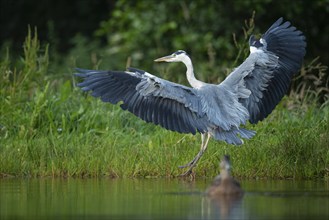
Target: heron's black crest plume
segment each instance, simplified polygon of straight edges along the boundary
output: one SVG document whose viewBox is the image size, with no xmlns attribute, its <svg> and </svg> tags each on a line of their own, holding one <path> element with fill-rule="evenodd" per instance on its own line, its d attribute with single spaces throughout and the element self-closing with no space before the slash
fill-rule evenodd
<svg viewBox="0 0 329 220">
<path fill-rule="evenodd" d="M 179 50 L 177 51 L 173 54 L 179 55 L 180 54 L 184 54 L 188 56 L 189 56 L 186 52 L 182 50 Z"/>
</svg>

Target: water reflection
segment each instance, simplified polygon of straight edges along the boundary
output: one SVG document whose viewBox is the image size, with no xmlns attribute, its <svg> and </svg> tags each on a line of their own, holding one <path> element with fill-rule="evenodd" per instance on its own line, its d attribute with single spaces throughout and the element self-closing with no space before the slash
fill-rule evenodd
<svg viewBox="0 0 329 220">
<path fill-rule="evenodd" d="M 222 195 L 224 196 L 210 197 L 207 199 L 209 210 L 207 214 L 208 214 L 206 219 L 243 219 L 244 215 L 243 214 L 242 203 L 243 195 Z"/>
<path fill-rule="evenodd" d="M 317 218 L 328 219 L 329 215 L 329 190 L 328 183 L 304 181 L 300 182 L 286 181 L 245 181 L 241 182 L 245 192 L 244 197 L 229 197 L 209 198 L 203 193 L 212 180 L 201 180 L 192 182 L 180 180 L 154 179 L 141 180 L 130 179 L 21 179 L 0 179 L 0 219 L 297 219 L 313 219 Z"/>
</svg>

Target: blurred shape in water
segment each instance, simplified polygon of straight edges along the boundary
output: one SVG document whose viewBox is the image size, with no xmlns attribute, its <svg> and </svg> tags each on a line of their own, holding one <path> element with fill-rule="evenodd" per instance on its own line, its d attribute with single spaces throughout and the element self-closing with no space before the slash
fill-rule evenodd
<svg viewBox="0 0 329 220">
<path fill-rule="evenodd" d="M 243 195 L 243 191 L 238 181 L 237 181 L 231 176 L 230 172 L 231 168 L 230 159 L 228 155 L 224 155 L 220 163 L 220 175 L 216 176 L 211 186 L 206 191 L 207 195 L 212 196 L 239 195 Z"/>
</svg>

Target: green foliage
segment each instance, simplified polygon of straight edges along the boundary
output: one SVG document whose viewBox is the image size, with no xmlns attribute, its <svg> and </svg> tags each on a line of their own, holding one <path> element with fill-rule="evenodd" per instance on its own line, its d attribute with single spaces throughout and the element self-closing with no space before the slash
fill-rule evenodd
<svg viewBox="0 0 329 220">
<path fill-rule="evenodd" d="M 228 61 L 233 60 L 236 56 L 237 49 L 232 42 L 232 35 L 233 31 L 232 27 L 227 28 L 229 23 L 232 24 L 227 18 L 217 19 L 215 16 L 226 10 L 214 2 L 214 7 L 210 7 L 208 2 L 183 2 L 178 3 L 175 1 L 156 2 L 144 1 L 134 2 L 122 0 L 117 2 L 115 9 L 112 12 L 110 19 L 101 23 L 100 27 L 96 32 L 96 36 L 106 36 L 108 40 L 108 48 L 106 53 L 112 56 L 112 67 L 116 68 L 117 63 L 125 63 L 129 56 L 128 65 L 137 66 L 147 69 L 154 68 L 151 59 L 148 63 L 145 59 L 154 58 L 168 54 L 180 49 L 186 50 L 191 56 L 193 60 L 197 60 L 201 63 L 207 63 L 202 67 L 195 66 L 199 73 L 199 77 L 204 80 L 218 80 L 217 78 L 213 79 L 213 75 L 207 74 L 210 72 L 217 76 L 226 73 L 225 66 L 228 66 Z M 184 82 L 180 75 L 175 74 L 168 77 L 180 82 Z M 220 65 L 215 65 L 216 60 L 221 60 Z M 201 7 L 208 10 L 200 10 Z M 177 13 L 167 13 L 174 11 Z M 122 66 L 118 66 L 117 68 L 122 68 Z"/>
<path fill-rule="evenodd" d="M 319 61 L 319 57 L 317 57 L 308 63 L 301 69 L 301 73 L 296 77 L 293 83 L 293 90 L 291 90 L 290 95 L 295 101 L 299 101 L 298 105 L 306 107 L 303 102 L 312 100 L 322 104 L 324 106 L 329 104 L 329 82 L 328 67 L 323 64 Z M 310 103 L 305 103 L 307 107 Z"/>
</svg>

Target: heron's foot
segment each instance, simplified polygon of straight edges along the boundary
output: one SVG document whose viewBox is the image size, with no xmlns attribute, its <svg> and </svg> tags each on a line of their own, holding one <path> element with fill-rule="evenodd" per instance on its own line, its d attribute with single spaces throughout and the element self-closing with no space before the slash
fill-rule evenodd
<svg viewBox="0 0 329 220">
<path fill-rule="evenodd" d="M 188 163 L 182 166 L 179 166 L 179 168 L 188 168 L 186 167 L 192 168 L 196 165 L 198 161 L 201 157 L 203 153 L 203 151 L 200 151 L 195 157 L 195 158 Z"/>
<path fill-rule="evenodd" d="M 191 175 L 192 173 L 193 168 L 196 166 L 198 160 L 199 159 L 195 158 L 194 159 L 185 165 L 181 166 L 178 167 L 181 168 L 189 168 L 182 174 L 178 176 L 182 177 L 186 177 Z"/>
<path fill-rule="evenodd" d="M 185 177 L 190 175 L 191 173 L 192 175 L 192 170 L 196 165 L 202 155 L 204 151 L 200 151 L 193 160 L 186 164 L 187 165 L 179 166 L 179 168 L 188 168 L 187 171 L 180 175 L 181 177 Z"/>
<path fill-rule="evenodd" d="M 192 173 L 192 169 L 194 168 L 189 168 L 187 171 L 179 175 L 179 177 L 187 177 L 191 175 Z"/>
<path fill-rule="evenodd" d="M 181 168 L 194 167 L 195 166 L 196 158 L 193 159 L 193 160 L 188 163 L 184 165 L 178 167 L 180 168 L 183 169 Z"/>
</svg>

